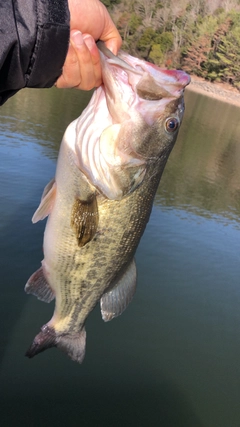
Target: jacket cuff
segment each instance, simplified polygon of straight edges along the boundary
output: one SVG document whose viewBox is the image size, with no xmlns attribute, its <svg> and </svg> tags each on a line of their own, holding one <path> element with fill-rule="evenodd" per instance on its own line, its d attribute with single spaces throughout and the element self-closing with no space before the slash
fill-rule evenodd
<svg viewBox="0 0 240 427">
<path fill-rule="evenodd" d="M 70 24 L 69 26 L 70 17 L 67 0 L 36 0 L 37 26 L 36 40 L 34 48 L 26 75 L 26 86 L 29 87 L 46 88 L 51 87 L 62 73 L 62 69 L 67 53 L 69 42 Z"/>
</svg>

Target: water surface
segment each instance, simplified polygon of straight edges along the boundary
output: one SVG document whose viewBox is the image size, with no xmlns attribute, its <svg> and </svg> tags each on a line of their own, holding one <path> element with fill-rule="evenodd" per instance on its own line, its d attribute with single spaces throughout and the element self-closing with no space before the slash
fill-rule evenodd
<svg viewBox="0 0 240 427">
<path fill-rule="evenodd" d="M 54 175 L 59 144 L 67 124 L 79 115 L 90 95 L 78 91 L 48 90 L 24 90 L 7 102 L 0 110 L 0 249 L 1 256 L 0 303 L 0 390 L 1 396 L 0 421 L 3 426 L 23 426 L 140 427 L 158 426 L 167 427 L 240 427 L 240 364 L 240 295 L 239 272 L 240 206 L 240 136 L 239 108 L 191 92 L 186 92 L 186 113 L 177 143 L 170 157 L 157 194 L 151 218 L 136 255 L 138 270 L 138 288 L 134 300 L 122 316 L 106 324 L 101 319 L 99 307 L 94 310 L 87 321 L 87 353 L 83 365 L 75 364 L 57 349 L 48 350 L 30 361 L 23 355 L 41 326 L 50 319 L 54 307 L 25 294 L 23 288 L 29 276 L 39 267 L 42 256 L 42 239 L 45 222 L 32 225 L 31 217 L 39 202 L 43 188 Z"/>
</svg>

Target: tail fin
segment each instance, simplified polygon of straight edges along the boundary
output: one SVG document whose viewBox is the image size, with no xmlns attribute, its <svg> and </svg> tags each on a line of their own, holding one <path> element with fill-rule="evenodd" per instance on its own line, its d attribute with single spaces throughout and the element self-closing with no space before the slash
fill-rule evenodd
<svg viewBox="0 0 240 427">
<path fill-rule="evenodd" d="M 72 334 L 68 333 L 64 334 L 56 334 L 54 328 L 47 325 L 44 325 L 41 329 L 41 331 L 34 339 L 33 343 L 27 351 L 25 355 L 30 358 L 47 349 L 52 347 L 56 347 L 60 349 L 68 355 L 72 360 L 82 364 L 85 355 L 86 339 L 86 332 L 84 326 L 79 333 Z"/>
</svg>

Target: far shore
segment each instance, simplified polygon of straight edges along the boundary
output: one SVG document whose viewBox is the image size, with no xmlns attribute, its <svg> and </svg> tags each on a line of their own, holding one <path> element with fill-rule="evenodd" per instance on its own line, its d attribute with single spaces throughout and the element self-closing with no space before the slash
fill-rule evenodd
<svg viewBox="0 0 240 427">
<path fill-rule="evenodd" d="M 185 89 L 198 93 L 217 99 L 224 102 L 230 103 L 237 106 L 240 106 L 240 92 L 234 88 L 230 85 L 225 83 L 212 83 L 200 78 L 195 76 L 191 76 L 191 84 Z"/>
</svg>

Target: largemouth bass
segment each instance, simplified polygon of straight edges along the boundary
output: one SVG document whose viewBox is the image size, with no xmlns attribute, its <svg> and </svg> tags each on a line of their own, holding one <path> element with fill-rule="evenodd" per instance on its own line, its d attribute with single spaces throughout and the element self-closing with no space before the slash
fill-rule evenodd
<svg viewBox="0 0 240 427">
<path fill-rule="evenodd" d="M 103 85 L 94 92 L 89 104 L 80 117 L 69 125 L 63 137 L 58 158 L 55 179 L 46 186 L 39 206 L 33 217 L 34 223 L 48 216 L 44 237 L 44 257 L 41 268 L 30 277 L 25 288 L 26 292 L 36 295 L 39 299 L 48 302 L 55 298 L 55 310 L 52 318 L 41 330 L 34 340 L 26 355 L 32 357 L 48 348 L 55 346 L 68 354 L 71 359 L 81 363 L 85 354 L 86 331 L 84 326 L 87 317 L 100 300 L 102 319 L 108 321 L 122 313 L 133 297 L 136 287 L 136 270 L 134 255 L 149 218 L 154 198 L 165 164 L 174 145 L 183 116 L 184 110 L 183 94 L 185 86 L 190 82 L 189 76 L 181 71 L 160 69 L 154 65 L 138 59 L 122 52 L 116 57 L 100 44 L 103 79 Z"/>
</svg>

